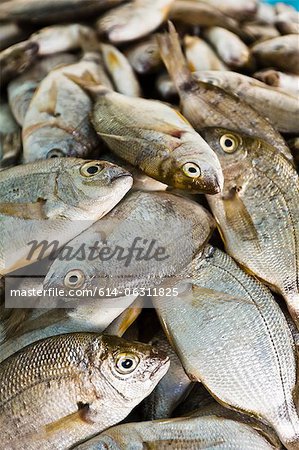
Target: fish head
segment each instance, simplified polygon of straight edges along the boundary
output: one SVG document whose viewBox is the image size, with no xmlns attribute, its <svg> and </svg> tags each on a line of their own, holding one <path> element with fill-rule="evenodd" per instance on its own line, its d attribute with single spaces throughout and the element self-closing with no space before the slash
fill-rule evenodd
<svg viewBox="0 0 299 450">
<path fill-rule="evenodd" d="M 107 383 L 114 388 L 126 405 L 133 407 L 149 395 L 160 380 L 166 373 L 170 365 L 169 358 L 164 352 L 150 345 L 134 341 L 130 342 L 115 336 L 105 335 L 101 337 L 100 347 L 96 347 L 89 359 L 93 368 L 100 371 L 99 384 L 104 376 Z M 92 383 L 97 387 L 97 377 Z M 99 385 L 99 391 L 101 388 L 101 383 Z"/>
<path fill-rule="evenodd" d="M 226 186 L 231 182 L 236 185 L 237 180 L 249 175 L 252 165 L 252 160 L 254 156 L 259 154 L 262 141 L 256 138 L 252 138 L 243 134 L 221 128 L 215 128 L 211 127 L 205 129 L 201 132 L 203 136 L 218 156 L 224 176 Z M 268 145 L 265 142 L 264 145 Z"/>
<path fill-rule="evenodd" d="M 35 130 L 30 128 L 23 130 L 24 154 L 24 158 L 25 162 L 35 161 L 41 159 L 45 159 L 61 157 L 86 157 L 98 143 L 96 135 L 92 136 L 88 131 L 87 135 L 91 138 L 87 141 L 84 137 L 84 130 L 87 131 L 86 128 L 91 126 L 86 123 L 82 129 L 73 130 L 55 126 L 37 126 Z"/>
<path fill-rule="evenodd" d="M 167 183 L 178 189 L 188 190 L 192 192 L 196 192 L 210 194 L 216 194 L 222 191 L 224 181 L 221 166 L 217 156 L 203 139 L 201 139 L 198 146 L 195 147 L 194 142 L 184 142 L 170 154 L 168 158 L 163 161 L 161 165 L 162 172 L 165 172 L 165 179 Z"/>
<path fill-rule="evenodd" d="M 68 212 L 75 208 L 79 214 L 80 210 L 85 218 L 90 218 L 90 220 L 99 219 L 109 212 L 122 198 L 129 190 L 133 183 L 133 179 L 130 173 L 126 170 L 112 163 L 106 161 L 92 160 L 85 160 L 77 158 L 60 158 L 60 169 L 56 179 L 56 191 L 55 195 L 65 204 L 73 208 Z M 80 214 L 73 218 L 81 219 Z"/>
</svg>

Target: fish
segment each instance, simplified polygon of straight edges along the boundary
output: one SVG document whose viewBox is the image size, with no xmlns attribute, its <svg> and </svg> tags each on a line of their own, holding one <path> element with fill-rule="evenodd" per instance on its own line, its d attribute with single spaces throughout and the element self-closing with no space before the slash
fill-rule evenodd
<svg viewBox="0 0 299 450">
<path fill-rule="evenodd" d="M 298 326 L 299 302 L 299 235 L 299 180 L 297 172 L 291 163 L 281 154 L 262 140 L 255 139 L 219 128 L 212 131 L 205 130 L 204 136 L 217 153 L 220 159 L 224 174 L 225 182 L 222 194 L 216 198 L 209 196 L 208 201 L 218 225 L 228 253 L 249 271 L 269 285 L 283 296 L 288 306 L 289 311 Z"/>
<path fill-rule="evenodd" d="M 43 78 L 52 70 L 62 65 L 66 65 L 74 63 L 77 60 L 75 55 L 64 53 L 60 53 L 55 55 L 50 55 L 39 60 L 30 68 L 24 73 L 13 80 L 7 85 L 8 102 L 12 112 L 18 124 L 22 126 L 28 109 L 35 92 Z"/>
<path fill-rule="evenodd" d="M 30 36 L 29 41 L 37 43 L 39 48 L 38 53 L 41 56 L 50 55 L 61 52 L 66 52 L 71 50 L 80 49 L 82 46 L 82 37 L 92 35 L 96 32 L 92 28 L 76 23 L 60 25 L 54 25 L 43 28 L 34 33 Z"/>
<path fill-rule="evenodd" d="M 143 401 L 142 412 L 143 420 L 153 420 L 170 418 L 177 405 L 183 401 L 191 390 L 194 384 L 186 374 L 180 360 L 171 346 L 168 342 L 164 333 L 160 330 L 149 343 L 162 351 L 163 351 L 170 357 L 170 367 L 167 373 L 149 396 Z"/>
<path fill-rule="evenodd" d="M 283 35 L 294 34 L 298 34 L 299 32 L 299 13 L 295 11 L 293 16 L 289 17 L 291 16 L 286 12 L 281 13 L 276 16 L 275 24 L 278 29 Z"/>
<path fill-rule="evenodd" d="M 208 192 L 212 194 L 221 191 L 223 180 L 219 162 L 212 150 L 197 132 L 196 133 L 188 121 L 177 111 L 162 102 L 140 98 L 128 97 L 110 90 L 102 86 L 90 82 L 90 86 L 85 83 L 85 87 L 94 98 L 94 103 L 92 115 L 92 123 L 97 133 L 106 143 L 113 153 L 141 170 L 147 175 L 163 183 L 182 189 L 191 190 L 195 192 Z M 84 86 L 81 80 L 73 77 L 75 81 Z"/>
<path fill-rule="evenodd" d="M 28 68 L 32 65 L 33 62 L 37 59 L 38 53 L 38 44 L 33 42 L 25 41 L 13 45 L 0 52 L 1 85 L 5 85 L 8 81 L 24 72 Z"/>
<path fill-rule="evenodd" d="M 159 35 L 159 44 L 162 58 L 170 76 L 176 86 L 180 97 L 181 109 L 182 113 L 195 129 L 200 133 L 202 129 L 218 126 L 229 129 L 233 132 L 242 132 L 250 136 L 263 139 L 283 153 L 287 158 L 292 159 L 290 152 L 283 138 L 267 120 L 241 99 L 226 92 L 222 89 L 216 86 L 201 82 L 195 79 L 188 68 L 180 46 L 177 34 L 173 25 L 169 23 L 169 34 Z"/>
<path fill-rule="evenodd" d="M 4 20 L 19 21 L 37 23 L 51 23 L 64 22 L 68 20 L 82 20 L 82 18 L 92 17 L 96 14 L 106 10 L 123 2 L 125 0 L 44 0 L 41 2 L 38 0 L 8 0 L 0 4 L 0 20 Z"/>
<path fill-rule="evenodd" d="M 257 6 L 257 10 L 253 20 L 261 24 L 266 25 L 264 24 L 273 25 L 275 22 L 276 16 L 276 12 L 273 6 L 273 5 L 263 2 L 258 2 Z"/>
<path fill-rule="evenodd" d="M 215 71 L 206 71 L 196 72 L 193 74 L 196 79 L 203 82 L 207 82 L 217 86 L 237 96 L 245 101 L 262 115 L 268 118 L 272 125 L 278 130 L 283 133 L 295 133 L 299 132 L 299 124 L 297 119 L 299 112 L 299 107 L 298 96 L 286 92 L 278 88 L 272 87 L 251 77 L 231 71 L 226 71 L 222 72 L 213 70 Z"/>
<path fill-rule="evenodd" d="M 15 165 L 19 157 L 21 150 L 22 146 L 21 137 L 21 131 L 13 116 L 10 108 L 8 104 L 1 101 L 0 106 L 0 170 Z"/>
<path fill-rule="evenodd" d="M 163 450 L 172 449 L 176 450 L 225 449 L 242 448 L 242 450 L 250 450 L 254 449 L 265 450 L 273 450 L 280 447 L 274 447 L 269 441 L 250 426 L 232 420 L 220 418 L 216 416 L 212 416 L 200 417 L 174 418 L 174 419 L 127 423 L 113 427 L 90 440 L 84 443 L 77 445 L 73 450 L 125 450 L 141 448 L 152 450 Z"/>
<path fill-rule="evenodd" d="M 109 75 L 113 82 L 117 92 L 128 96 L 139 97 L 141 96 L 141 88 L 136 76 L 128 60 L 124 54 L 115 47 L 109 44 L 101 44 L 102 53 L 105 66 Z"/>
<path fill-rule="evenodd" d="M 101 34 L 105 35 L 112 44 L 117 44 L 125 42 L 129 42 L 143 37 L 149 34 L 161 25 L 168 16 L 171 6 L 174 2 L 174 0 L 135 0 L 133 3 L 125 4 L 111 10 L 106 13 L 99 18 L 96 23 L 97 31 Z"/>
<path fill-rule="evenodd" d="M 205 2 L 198 2 L 191 0 L 176 0 L 171 7 L 170 14 L 170 20 L 175 21 L 179 21 L 185 23 L 189 25 L 202 26 L 221 26 L 230 29 L 234 29 L 238 27 L 237 21 L 230 17 L 224 14 L 217 8 Z"/>
<path fill-rule="evenodd" d="M 123 169 L 113 164 L 104 161 L 94 160 L 83 160 L 79 158 L 55 158 L 17 166 L 0 172 L 0 222 L 1 226 L 0 271 L 2 275 L 39 260 L 42 252 L 44 257 L 53 251 L 53 245 L 58 248 L 76 236 L 110 211 L 130 189 L 133 181 L 131 175 Z M 14 238 L 12 242 L 11 233 L 14 228 Z M 39 248 L 44 243 L 46 248 Z"/>
<path fill-rule="evenodd" d="M 184 38 L 184 48 L 187 62 L 189 68 L 191 72 L 206 70 L 216 70 L 223 71 L 227 70 L 226 65 L 220 60 L 213 50 L 205 40 L 195 36 L 186 35 Z"/>
<path fill-rule="evenodd" d="M 285 71 L 299 75 L 299 59 L 298 36 L 297 34 L 288 34 L 290 35 L 281 36 L 258 43 L 254 44 L 251 48 L 251 52 L 254 57 L 262 67 L 273 67 L 283 71 Z"/>
<path fill-rule="evenodd" d="M 31 101 L 24 120 L 22 132 L 24 155 L 24 162 L 30 162 L 40 159 L 69 156 L 76 157 L 86 157 L 99 146 L 99 140 L 90 122 L 89 114 L 92 108 L 92 102 L 90 98 L 78 85 L 71 80 L 70 75 L 94 80 L 109 87 L 113 87 L 103 69 L 101 55 L 97 52 L 86 52 L 79 62 L 52 70 L 41 82 Z"/>
<path fill-rule="evenodd" d="M 203 251 L 195 256 L 191 264 L 172 280 L 168 280 L 167 286 L 177 287 L 178 295 L 171 297 L 162 296 L 153 298 L 153 302 L 165 331 L 190 379 L 201 381 L 216 400 L 224 406 L 254 417 L 274 429 L 284 446 L 289 450 L 298 449 L 299 435 L 299 419 L 293 396 L 296 384 L 296 361 L 294 341 L 286 320 L 270 291 L 253 277 L 245 273 L 230 256 L 208 244 Z"/>
<path fill-rule="evenodd" d="M 94 289 L 97 297 L 104 298 L 110 293 L 111 305 L 114 305 L 115 297 L 120 297 L 127 294 L 145 296 L 149 290 L 160 284 L 167 277 L 175 274 L 192 260 L 192 256 L 208 241 L 215 228 L 215 223 L 212 217 L 203 207 L 191 200 L 166 192 L 150 192 L 136 191 L 131 193 L 104 218 L 97 222 L 87 230 L 76 238 L 69 242 L 67 247 L 54 259 L 46 275 L 43 283 L 44 289 L 58 288 L 67 293 L 69 289 Z M 89 253 L 86 249 L 94 249 L 93 254 Z M 100 286 L 102 291 L 96 289 Z"/>
<path fill-rule="evenodd" d="M 125 51 L 125 53 L 131 65 L 136 72 L 141 75 L 150 73 L 155 72 L 161 68 L 162 62 L 156 36 L 157 35 L 153 34 L 143 40 L 132 45 Z"/>
<path fill-rule="evenodd" d="M 254 73 L 253 76 L 259 80 L 271 86 L 279 88 L 292 93 L 299 94 L 299 76 L 293 74 L 281 72 L 274 69 L 265 69 Z"/>
<path fill-rule="evenodd" d="M 243 24 L 242 25 L 242 29 L 244 33 L 248 36 L 251 41 L 258 41 L 260 42 L 265 40 L 274 38 L 280 36 L 279 32 L 275 26 L 270 24 L 262 24 L 254 22 L 247 22 Z"/>
<path fill-rule="evenodd" d="M 260 7 L 260 3 L 256 0 L 238 0 L 237 2 L 234 0 L 198 0 L 196 1 L 204 2 L 220 10 L 224 14 L 233 18 L 237 20 L 243 20 L 247 18 L 251 18 L 255 17 Z"/>
<path fill-rule="evenodd" d="M 217 53 L 223 62 L 229 66 L 236 67 L 242 67 L 250 65 L 250 50 L 238 36 L 230 31 L 218 26 L 214 26 L 209 28 L 204 31 L 204 36 L 207 40 L 215 49 Z"/>
<path fill-rule="evenodd" d="M 78 443 L 123 420 L 136 405 L 151 392 L 169 368 L 169 357 L 147 344 L 127 341 L 121 338 L 95 333 L 71 333 L 45 339 L 28 346 L 4 361 L 0 365 L 0 387 L 1 391 L 0 412 L 0 424 L 2 444 L 6 449 L 15 450 L 55 449 L 62 450 Z"/>
</svg>

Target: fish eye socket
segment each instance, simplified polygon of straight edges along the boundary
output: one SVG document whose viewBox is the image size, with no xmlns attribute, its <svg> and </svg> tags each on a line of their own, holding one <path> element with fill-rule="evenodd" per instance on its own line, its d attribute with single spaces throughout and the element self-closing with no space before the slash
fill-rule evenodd
<svg viewBox="0 0 299 450">
<path fill-rule="evenodd" d="M 197 164 L 189 162 L 183 165 L 183 170 L 184 174 L 190 178 L 197 178 L 201 175 L 201 171 L 200 167 Z"/>
<path fill-rule="evenodd" d="M 50 150 L 47 154 L 47 158 L 66 157 L 65 156 L 65 155 L 63 151 L 59 149 L 53 148 L 55 149 Z"/>
<path fill-rule="evenodd" d="M 69 288 L 78 288 L 82 286 L 85 280 L 85 277 L 82 271 L 78 269 L 74 269 L 76 270 L 72 270 L 67 273 L 64 279 L 64 285 Z"/>
<path fill-rule="evenodd" d="M 222 136 L 221 135 L 220 142 L 221 147 L 225 153 L 234 153 L 237 149 L 239 145 L 239 139 L 235 136 L 231 134 L 226 134 Z"/>
<path fill-rule="evenodd" d="M 95 175 L 101 171 L 102 169 L 102 167 L 100 165 L 93 162 L 91 162 L 84 164 L 80 169 L 80 173 L 85 177 L 91 177 Z"/>
<path fill-rule="evenodd" d="M 121 374 L 127 374 L 131 373 L 135 370 L 139 363 L 139 358 L 135 354 L 127 353 L 121 353 L 117 355 L 115 362 L 117 371 Z"/>
</svg>

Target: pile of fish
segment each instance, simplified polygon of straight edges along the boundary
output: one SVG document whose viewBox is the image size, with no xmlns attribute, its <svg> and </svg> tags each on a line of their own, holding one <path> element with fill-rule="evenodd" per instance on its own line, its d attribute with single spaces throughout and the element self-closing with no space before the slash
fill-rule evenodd
<svg viewBox="0 0 299 450">
<path fill-rule="evenodd" d="M 0 2 L 0 385 L 0 447 L 6 450 L 165 450 L 213 449 L 232 450 L 299 450 L 299 175 L 299 12 L 282 2 L 273 6 L 254 0 L 5 0 Z M 93 293 L 87 299 L 80 295 L 85 292 Z"/>
</svg>

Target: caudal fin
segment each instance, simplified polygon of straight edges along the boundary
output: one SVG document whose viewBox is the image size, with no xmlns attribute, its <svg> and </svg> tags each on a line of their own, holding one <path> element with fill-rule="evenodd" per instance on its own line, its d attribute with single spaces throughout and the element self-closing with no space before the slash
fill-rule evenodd
<svg viewBox="0 0 299 450">
<path fill-rule="evenodd" d="M 193 84 L 196 85 L 196 82 L 193 78 L 188 66 L 180 44 L 179 37 L 172 22 L 169 21 L 168 24 L 169 29 L 169 33 L 159 34 L 157 37 L 160 53 L 163 61 L 171 78 L 175 85 L 180 95 L 186 90 L 190 90 Z"/>
</svg>

